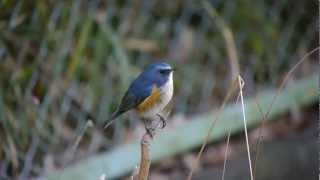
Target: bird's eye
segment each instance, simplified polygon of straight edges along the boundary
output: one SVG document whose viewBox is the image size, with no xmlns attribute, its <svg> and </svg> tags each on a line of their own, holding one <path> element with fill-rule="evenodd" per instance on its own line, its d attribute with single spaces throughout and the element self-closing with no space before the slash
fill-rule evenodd
<svg viewBox="0 0 320 180">
<path fill-rule="evenodd" d="M 169 75 L 172 70 L 170 69 L 160 69 L 159 72 L 160 74 L 165 75 Z"/>
<path fill-rule="evenodd" d="M 164 70 L 159 70 L 160 74 L 166 74 L 166 71 Z"/>
</svg>

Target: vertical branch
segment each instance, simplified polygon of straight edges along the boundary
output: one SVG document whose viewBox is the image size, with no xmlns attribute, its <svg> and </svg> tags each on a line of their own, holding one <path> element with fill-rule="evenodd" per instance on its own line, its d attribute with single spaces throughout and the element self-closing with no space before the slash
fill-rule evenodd
<svg viewBox="0 0 320 180">
<path fill-rule="evenodd" d="M 140 144 L 141 146 L 141 152 L 139 169 L 133 172 L 132 179 L 135 180 L 147 180 L 149 175 L 149 171 L 151 163 L 150 148 L 152 140 L 156 132 L 156 130 L 159 124 L 152 124 L 157 121 L 150 120 L 152 121 L 145 120 L 145 129 L 146 131 L 144 135 L 142 136 Z M 160 122 L 165 121 L 162 116 L 158 115 L 158 116 L 161 120 L 162 121 Z M 156 125 L 156 127 L 152 126 L 155 125 Z"/>
<path fill-rule="evenodd" d="M 224 162 L 223 167 L 222 178 L 220 179 L 224 180 L 225 179 L 225 175 L 226 167 L 227 159 L 229 148 L 229 144 L 230 140 L 231 130 L 229 130 L 227 138 L 227 143 L 226 141 L 227 144 L 224 156 Z"/>
<path fill-rule="evenodd" d="M 137 178 L 133 178 L 135 179 L 142 180 L 147 180 L 148 178 L 151 161 L 150 154 L 150 147 L 152 138 L 148 132 L 146 132 L 142 138 L 141 141 L 141 157 L 139 171 Z"/>
<path fill-rule="evenodd" d="M 244 82 L 240 75 L 239 74 L 238 78 L 240 93 L 241 103 L 243 118 L 244 123 L 244 127 L 246 142 L 247 151 L 248 155 L 249 167 L 251 180 L 253 180 L 252 166 L 251 163 L 250 149 L 248 139 L 247 128 L 246 123 L 245 108 L 244 103 L 242 90 L 244 85 Z"/>
</svg>

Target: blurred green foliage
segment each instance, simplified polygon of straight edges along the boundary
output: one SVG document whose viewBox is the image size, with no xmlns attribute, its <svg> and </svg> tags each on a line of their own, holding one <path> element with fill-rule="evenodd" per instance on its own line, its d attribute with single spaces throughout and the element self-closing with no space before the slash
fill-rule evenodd
<svg viewBox="0 0 320 180">
<path fill-rule="evenodd" d="M 107 118 L 115 107 L 131 80 L 138 74 L 142 67 L 160 58 L 174 65 L 178 70 L 175 75 L 175 95 L 173 112 L 190 113 L 200 113 L 206 111 L 219 104 L 226 91 L 228 78 L 230 74 L 226 45 L 219 29 L 204 9 L 201 1 L 174 1 L 146 0 L 120 1 L 78 0 L 70 1 L 38 0 L 34 1 L 28 0 L 15 1 L 3 0 L 0 4 L 0 154 L 0 177 L 25 177 L 42 174 L 46 158 L 52 155 L 58 167 L 66 164 L 62 154 L 67 151 L 77 135 L 85 120 L 84 113 L 78 110 L 73 116 L 73 121 L 69 116 L 75 101 L 79 104 L 78 108 L 90 112 L 101 121 Z M 210 2 L 233 33 L 239 58 L 240 69 L 250 89 L 254 91 L 261 87 L 277 85 L 287 70 L 309 49 L 315 46 L 317 37 L 316 24 L 316 1 L 286 1 L 216 0 Z M 122 121 L 117 127 L 115 140 L 104 141 L 96 151 L 118 141 L 125 135 L 124 124 L 128 121 Z M 86 133 L 85 141 L 92 142 L 94 131 L 100 130 L 92 130 Z M 313 71 L 312 63 L 307 68 L 309 73 Z M 83 146 L 83 152 L 87 151 L 89 147 Z M 130 127 L 132 121 L 125 125 Z M 34 148 L 36 153 L 30 154 Z M 30 155 L 32 167 L 30 167 Z"/>
</svg>

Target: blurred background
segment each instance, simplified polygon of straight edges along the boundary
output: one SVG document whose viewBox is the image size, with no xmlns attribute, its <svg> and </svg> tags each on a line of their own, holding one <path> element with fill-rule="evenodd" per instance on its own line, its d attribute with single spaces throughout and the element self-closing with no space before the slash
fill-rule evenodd
<svg viewBox="0 0 320 180">
<path fill-rule="evenodd" d="M 279 86 L 287 72 L 309 51 L 318 46 L 317 14 L 317 2 L 309 0 L 303 1 L 295 0 L 291 1 L 215 0 L 208 1 L 182 0 L 171 1 L 151 0 L 75 0 L 71 1 L 53 0 L 0 0 L 0 179 L 22 179 L 45 178 L 48 173 L 81 163 L 83 159 L 87 159 L 108 151 L 122 144 L 136 141 L 144 131 L 143 125 L 134 113 L 128 113 L 119 119 L 111 129 L 106 131 L 86 125 L 88 117 L 98 123 L 103 122 L 115 109 L 129 84 L 147 64 L 158 61 L 165 61 L 177 68 L 174 77 L 175 94 L 171 106 L 172 111 L 168 121 L 168 129 L 183 125 L 197 116 L 219 108 L 234 78 L 240 73 L 246 83 L 244 93 L 246 97 L 251 97 L 266 89 L 275 89 Z M 270 168 L 279 162 L 276 157 L 273 164 L 263 167 L 271 170 L 257 179 L 313 179 L 317 178 L 316 125 L 317 114 L 316 102 L 303 107 L 297 106 L 268 123 L 264 129 L 264 147 L 273 146 L 264 150 L 274 157 L 273 151 L 277 148 L 276 154 L 284 154 L 289 157 L 280 163 L 284 170 Z M 195 147 L 180 154 L 169 157 L 152 164 L 150 175 L 150 179 L 185 179 L 199 148 Z M 220 179 L 226 146 L 225 138 L 218 142 L 209 144 L 200 162 L 196 166 L 195 179 Z M 243 132 L 231 136 L 229 148 L 235 149 L 230 155 L 229 167 L 230 171 L 226 171 L 226 179 L 249 179 L 246 158 Z M 291 81 L 304 78 L 316 73 L 318 64 L 316 55 L 310 55 L 293 74 Z M 294 147 L 304 147 L 305 156 L 292 163 L 292 157 L 297 157 Z M 249 132 L 255 142 L 259 125 Z M 182 115 L 187 118 L 170 118 L 176 115 Z"/>
</svg>

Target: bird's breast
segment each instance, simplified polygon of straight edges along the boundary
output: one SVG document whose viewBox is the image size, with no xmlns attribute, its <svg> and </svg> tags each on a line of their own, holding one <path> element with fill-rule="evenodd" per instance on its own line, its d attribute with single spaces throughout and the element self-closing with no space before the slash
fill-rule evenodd
<svg viewBox="0 0 320 180">
<path fill-rule="evenodd" d="M 149 96 L 141 103 L 136 107 L 138 108 L 136 108 L 139 113 L 142 113 L 146 111 L 157 104 L 157 103 L 161 98 L 161 89 L 160 89 L 155 86 L 152 89 L 152 91 L 150 95 L 151 96 Z"/>
<path fill-rule="evenodd" d="M 162 111 L 165 107 L 170 101 L 172 97 L 173 93 L 173 90 L 172 73 L 169 77 L 168 81 L 163 85 L 160 87 L 154 86 L 150 95 L 150 96 L 145 99 L 142 103 L 138 105 L 136 109 L 142 117 L 152 117 L 159 113 L 163 112 Z"/>
</svg>

